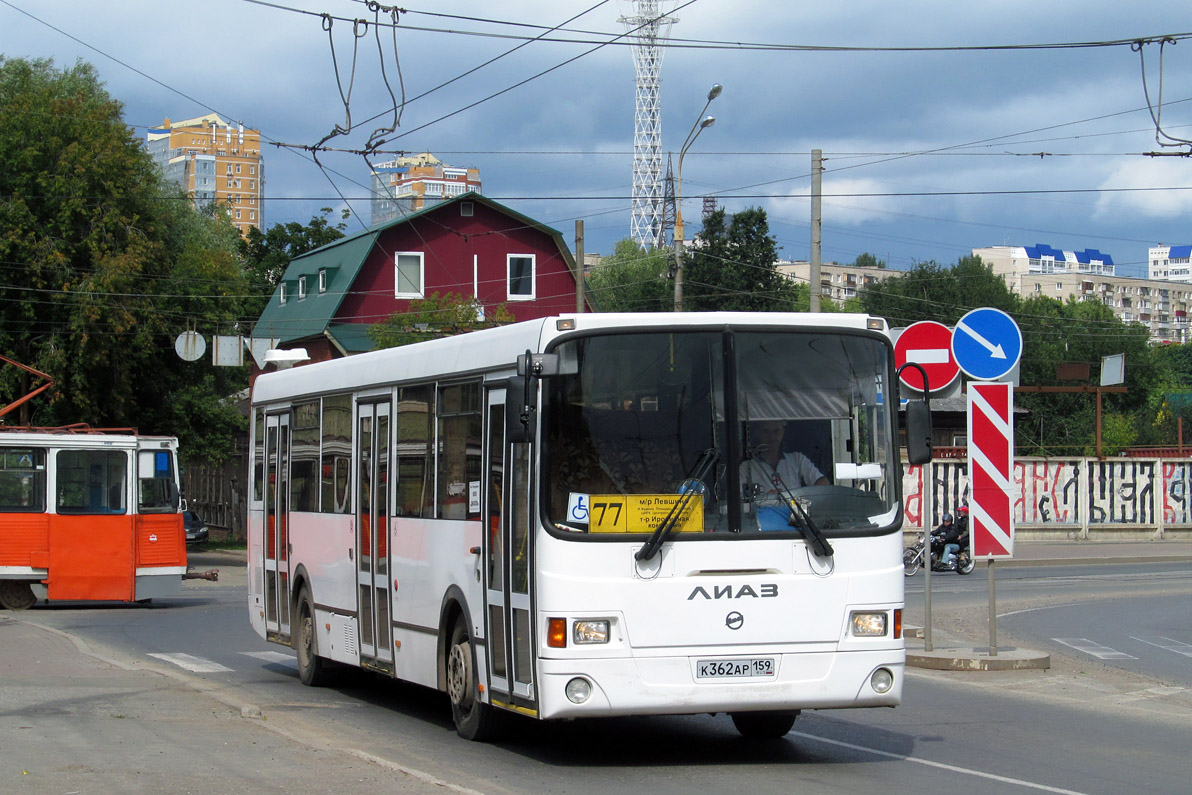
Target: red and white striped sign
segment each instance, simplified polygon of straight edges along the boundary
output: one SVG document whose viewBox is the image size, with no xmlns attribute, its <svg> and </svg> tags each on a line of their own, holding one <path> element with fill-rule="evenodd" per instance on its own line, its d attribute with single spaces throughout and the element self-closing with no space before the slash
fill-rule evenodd
<svg viewBox="0 0 1192 795">
<path fill-rule="evenodd" d="M 968 445 L 970 496 L 970 544 L 974 558 L 1012 558 L 1014 533 L 1012 510 L 1013 424 L 1013 385 L 1004 382 L 983 383 L 971 382 L 968 387 Z"/>
</svg>

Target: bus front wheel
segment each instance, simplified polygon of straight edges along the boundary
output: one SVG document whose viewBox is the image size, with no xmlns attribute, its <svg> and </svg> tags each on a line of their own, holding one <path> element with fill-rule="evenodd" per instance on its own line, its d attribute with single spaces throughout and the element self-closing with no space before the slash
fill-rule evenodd
<svg viewBox="0 0 1192 795">
<path fill-rule="evenodd" d="M 731 713 L 730 716 L 738 732 L 744 737 L 754 739 L 776 739 L 784 737 L 791 729 L 800 711 L 772 711 Z"/>
<path fill-rule="evenodd" d="M 12 610 L 24 610 L 33 606 L 36 602 L 32 587 L 28 582 L 12 580 L 0 580 L 0 606 Z"/>
<path fill-rule="evenodd" d="M 453 626 L 447 651 L 446 672 L 447 691 L 450 699 L 453 719 L 458 734 L 465 739 L 483 741 L 492 735 L 494 720 L 491 707 L 479 700 L 476 673 L 475 654 L 467 624 L 461 616 L 456 618 Z"/>
</svg>

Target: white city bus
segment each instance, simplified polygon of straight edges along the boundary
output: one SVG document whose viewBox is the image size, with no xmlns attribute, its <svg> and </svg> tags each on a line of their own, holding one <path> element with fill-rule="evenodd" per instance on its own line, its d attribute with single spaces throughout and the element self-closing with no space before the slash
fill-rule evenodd
<svg viewBox="0 0 1192 795">
<path fill-rule="evenodd" d="M 899 705 L 904 673 L 901 479 L 893 350 L 884 320 L 849 314 L 678 313 L 674 314 L 582 314 L 537 320 L 261 375 L 253 389 L 253 451 L 249 521 L 249 616 L 259 635 L 296 648 L 301 681 L 324 685 L 339 665 L 358 666 L 448 692 L 458 734 L 476 740 L 492 734 L 498 710 L 544 719 L 623 715 L 727 713 L 745 736 L 785 735 L 800 710 Z M 930 457 L 925 403 L 908 403 L 910 461 Z M 801 476 L 782 463 L 766 479 L 755 474 L 768 458 L 798 458 Z M 778 432 L 762 444 L 758 420 Z"/>
</svg>

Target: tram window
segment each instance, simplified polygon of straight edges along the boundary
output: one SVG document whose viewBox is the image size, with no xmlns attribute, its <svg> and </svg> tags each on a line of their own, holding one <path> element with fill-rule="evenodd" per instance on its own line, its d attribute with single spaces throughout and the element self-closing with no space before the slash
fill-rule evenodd
<svg viewBox="0 0 1192 795">
<path fill-rule="evenodd" d="M 124 493 L 126 489 L 127 455 L 121 451 L 87 450 L 66 450 L 56 453 L 57 482 L 56 511 L 65 514 L 116 514 L 125 513 Z"/>
<path fill-rule="evenodd" d="M 263 461 L 264 457 L 265 425 L 264 410 L 257 410 L 255 422 L 255 436 L 253 442 L 253 501 L 260 503 L 263 499 L 264 477 Z"/>
<path fill-rule="evenodd" d="M 138 453 L 138 505 L 141 512 L 151 513 L 174 512 L 177 508 L 174 473 L 173 454 L 168 450 L 143 450 Z"/>
<path fill-rule="evenodd" d="M 433 459 L 431 445 L 433 437 L 433 387 L 429 385 L 401 387 L 399 393 L 397 427 L 397 494 L 394 506 L 395 515 L 411 517 L 433 517 L 433 505 L 431 491 L 434 485 L 432 463 Z"/>
<path fill-rule="evenodd" d="M 319 402 L 315 401 L 294 406 L 291 439 L 290 511 L 312 512 L 318 510 L 319 486 L 319 477 L 318 473 L 320 449 Z"/>
<path fill-rule="evenodd" d="M 33 448 L 0 448 L 0 512 L 44 512 L 46 504 L 45 450 Z"/>
<path fill-rule="evenodd" d="M 438 463 L 437 514 L 439 518 L 454 519 L 475 518 L 479 516 L 479 493 L 481 477 L 481 437 L 482 429 L 479 383 L 441 387 L 438 410 Z"/>
<path fill-rule="evenodd" d="M 350 395 L 334 395 L 323 398 L 322 404 L 321 489 L 321 513 L 348 513 L 350 509 L 349 484 L 352 438 L 352 404 Z"/>
</svg>

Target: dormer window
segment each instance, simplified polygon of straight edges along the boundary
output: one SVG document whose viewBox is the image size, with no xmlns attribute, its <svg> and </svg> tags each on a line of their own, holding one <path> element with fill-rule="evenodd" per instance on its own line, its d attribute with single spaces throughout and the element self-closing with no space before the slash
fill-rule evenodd
<svg viewBox="0 0 1192 795">
<path fill-rule="evenodd" d="M 327 273 L 325 267 L 318 270 L 318 292 L 321 294 L 326 292 L 327 288 Z"/>
<path fill-rule="evenodd" d="M 286 285 L 283 281 L 279 286 L 279 303 L 284 306 L 287 302 L 287 294 Z"/>
<path fill-rule="evenodd" d="M 298 299 L 301 300 L 305 299 L 306 295 L 306 275 L 301 275 L 298 280 Z"/>
</svg>

